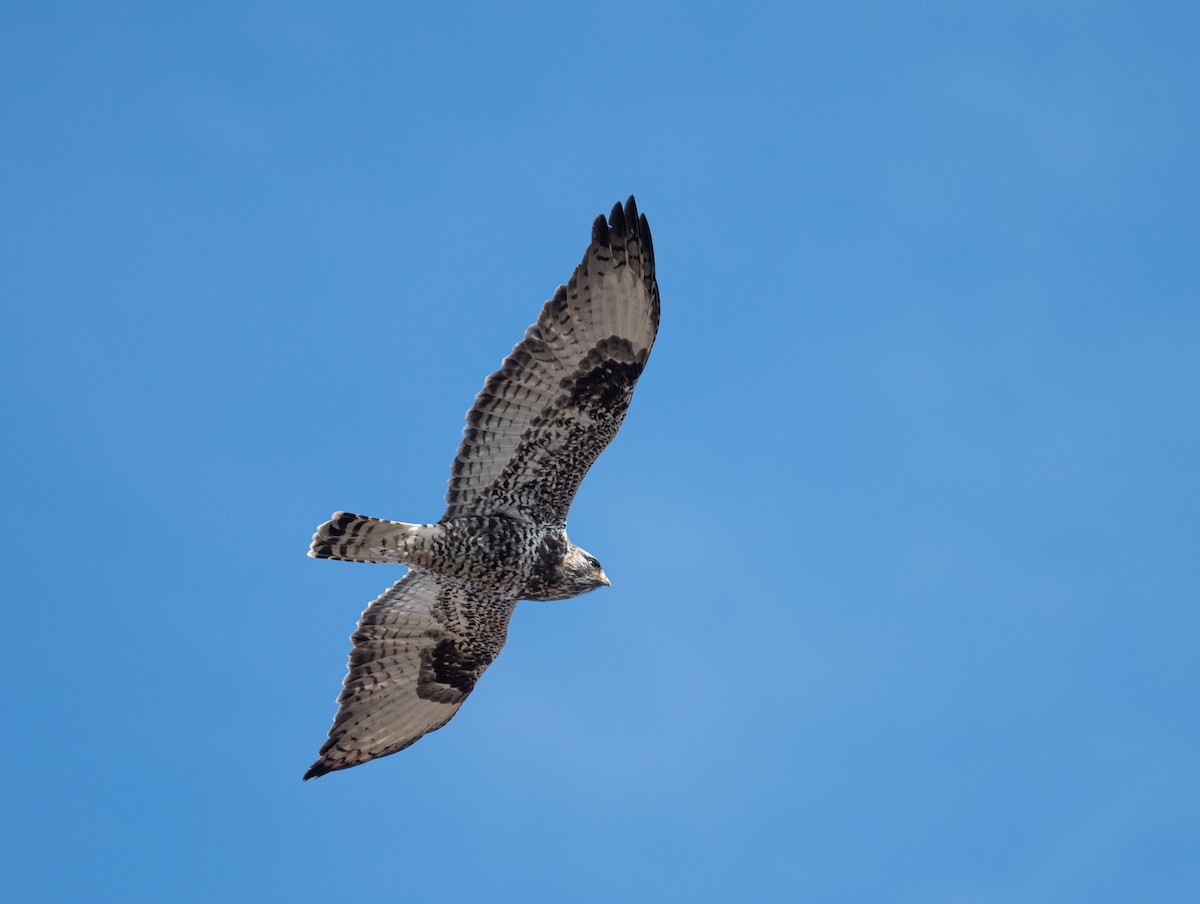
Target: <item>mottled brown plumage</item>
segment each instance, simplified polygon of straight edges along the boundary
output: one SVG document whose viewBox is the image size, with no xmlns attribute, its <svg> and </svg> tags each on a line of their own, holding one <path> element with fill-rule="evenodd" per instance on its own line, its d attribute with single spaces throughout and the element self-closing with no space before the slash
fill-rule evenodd
<svg viewBox="0 0 1200 904">
<path fill-rule="evenodd" d="M 568 285 L 559 287 L 538 318 L 475 399 L 452 470 L 444 517 L 435 524 L 409 524 L 338 512 L 317 530 L 309 554 L 314 557 L 407 565 L 411 571 L 366 609 L 352 638 L 354 645 L 333 728 L 305 779 L 395 753 L 448 722 L 505 643 L 508 623 L 518 599 L 563 600 L 609 583 L 597 560 L 567 538 L 566 520 L 571 501 L 592 463 L 617 433 L 654 342 L 659 322 L 659 300 L 649 226 L 631 198 L 594 222 L 591 243 Z"/>
</svg>

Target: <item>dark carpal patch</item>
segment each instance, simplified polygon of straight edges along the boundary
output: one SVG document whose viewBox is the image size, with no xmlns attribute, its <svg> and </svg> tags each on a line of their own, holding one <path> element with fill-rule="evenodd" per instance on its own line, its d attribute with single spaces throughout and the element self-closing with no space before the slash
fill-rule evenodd
<svg viewBox="0 0 1200 904">
<path fill-rule="evenodd" d="M 628 340 L 613 336 L 597 344 L 585 358 L 574 375 L 563 381 L 564 388 L 571 388 L 570 402 L 578 409 L 622 414 L 645 363 L 645 352 L 638 354 Z"/>
<path fill-rule="evenodd" d="M 421 668 L 417 686 L 417 693 L 421 698 L 441 703 L 460 703 L 473 689 L 478 677 L 490 663 L 491 659 L 478 656 L 460 647 L 452 638 L 445 638 L 432 647 L 423 650 L 421 654 Z"/>
</svg>

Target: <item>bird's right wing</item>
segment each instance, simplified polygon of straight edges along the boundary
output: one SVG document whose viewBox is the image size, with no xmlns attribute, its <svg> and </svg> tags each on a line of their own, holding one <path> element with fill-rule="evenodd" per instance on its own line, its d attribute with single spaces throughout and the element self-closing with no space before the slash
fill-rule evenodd
<svg viewBox="0 0 1200 904">
<path fill-rule="evenodd" d="M 600 215 L 593 224 L 592 241 L 568 285 L 560 286 L 522 340 L 485 384 L 468 415 L 464 437 L 452 469 L 445 519 L 466 515 L 502 513 L 540 523 L 565 523 L 569 506 L 582 479 L 622 424 L 635 386 L 653 346 L 659 323 L 660 305 L 649 226 L 631 197 L 623 208 L 617 203 L 607 221 Z"/>
<path fill-rule="evenodd" d="M 354 643 L 335 721 L 317 760 L 303 777 L 308 779 L 397 752 L 449 721 L 504 645 L 508 624 L 517 599 L 470 587 L 451 578 L 414 569 L 376 600 L 364 612 L 352 639 Z"/>
</svg>

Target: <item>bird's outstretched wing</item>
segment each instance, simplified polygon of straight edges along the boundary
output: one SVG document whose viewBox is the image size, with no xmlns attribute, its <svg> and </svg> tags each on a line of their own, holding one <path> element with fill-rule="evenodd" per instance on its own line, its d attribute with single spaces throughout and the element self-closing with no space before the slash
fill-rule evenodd
<svg viewBox="0 0 1200 904">
<path fill-rule="evenodd" d="M 317 761 L 306 771 L 305 780 L 399 751 L 449 721 L 503 647 L 516 599 L 468 586 L 454 579 L 414 569 L 376 600 L 364 612 L 352 639 L 354 644 L 336 718 Z"/>
<path fill-rule="evenodd" d="M 615 205 L 607 222 L 602 215 L 593 224 L 592 241 L 568 285 L 560 287 L 498 371 L 489 377 L 468 414 L 463 440 L 454 463 L 447 496 L 446 519 L 471 514 L 503 513 L 540 523 L 565 523 L 568 508 L 586 472 L 619 429 L 657 333 L 660 307 L 649 226 L 631 196 L 625 206 Z"/>
</svg>

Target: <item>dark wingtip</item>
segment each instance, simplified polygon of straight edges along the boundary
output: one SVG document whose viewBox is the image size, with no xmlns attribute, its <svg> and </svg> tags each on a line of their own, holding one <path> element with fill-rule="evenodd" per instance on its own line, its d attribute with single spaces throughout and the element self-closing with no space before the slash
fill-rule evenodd
<svg viewBox="0 0 1200 904">
<path fill-rule="evenodd" d="M 632 228 L 636 228 L 639 223 L 639 217 L 635 199 L 633 195 L 629 195 L 624 208 L 624 214 L 625 220 Z"/>
<path fill-rule="evenodd" d="M 595 219 L 592 229 L 592 242 L 608 248 L 610 244 L 609 237 L 609 228 L 605 218 L 602 213 Z"/>
<path fill-rule="evenodd" d="M 626 231 L 626 227 L 623 209 L 619 201 L 614 206 L 609 217 L 609 223 L 611 230 L 619 235 L 623 236 Z"/>
<path fill-rule="evenodd" d="M 652 238 L 648 221 L 645 215 L 641 214 L 639 218 L 639 229 L 644 258 L 652 264 L 654 259 Z"/>
<path fill-rule="evenodd" d="M 332 771 L 328 766 L 324 765 L 323 761 L 318 760 L 306 771 L 302 778 L 303 781 L 307 781 L 313 778 L 322 776 Z"/>
</svg>

